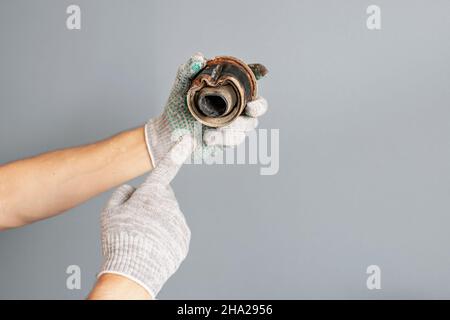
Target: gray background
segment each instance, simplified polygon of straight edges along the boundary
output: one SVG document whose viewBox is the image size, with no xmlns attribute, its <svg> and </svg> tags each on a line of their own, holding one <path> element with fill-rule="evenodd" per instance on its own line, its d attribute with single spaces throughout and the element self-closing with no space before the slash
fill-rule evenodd
<svg viewBox="0 0 450 320">
<path fill-rule="evenodd" d="M 201 51 L 208 56 L 230 54 L 250 62 L 259 61 L 270 67 L 271 74 L 261 82 L 261 94 L 270 101 L 270 112 L 260 121 L 260 128 L 280 128 L 280 172 L 274 176 L 259 176 L 259 166 L 185 166 L 173 185 L 193 233 L 189 257 L 162 290 L 159 298 L 450 298 L 450 196 L 450 108 L 450 42 L 450 1 L 313 1 L 120 1 L 0 0 L 0 164 L 58 148 L 92 142 L 141 124 L 161 112 L 178 65 L 194 52 Z M 19 229 L 0 233 L 0 298 L 85 298 L 100 267 L 99 214 L 110 193 L 104 194 L 60 216 Z M 82 8 L 82 31 L 66 30 L 66 7 L 74 2 Z M 382 31 L 366 30 L 366 9 L 369 4 L 378 4 L 382 11 Z M 72 263 L 82 268 L 82 290 L 66 290 L 66 269 Z M 378 264 L 382 271 L 382 290 L 366 289 L 366 266 Z M 218 193 L 200 187 L 217 178 L 220 182 Z M 221 205 L 224 192 L 237 201 Z"/>
</svg>

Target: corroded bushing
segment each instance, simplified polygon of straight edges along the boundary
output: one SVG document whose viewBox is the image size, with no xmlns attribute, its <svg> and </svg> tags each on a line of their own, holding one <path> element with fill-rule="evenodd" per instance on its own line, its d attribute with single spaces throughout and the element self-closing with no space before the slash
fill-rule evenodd
<svg viewBox="0 0 450 320">
<path fill-rule="evenodd" d="M 228 56 L 220 56 L 208 61 L 205 66 L 193 80 L 187 94 L 187 102 L 188 108 L 191 113 L 199 122 L 210 127 L 220 127 L 228 125 L 241 115 L 247 103 L 257 97 L 257 85 L 256 80 L 262 77 L 267 73 L 267 69 L 261 64 L 254 64 L 248 65 L 236 58 Z"/>
</svg>

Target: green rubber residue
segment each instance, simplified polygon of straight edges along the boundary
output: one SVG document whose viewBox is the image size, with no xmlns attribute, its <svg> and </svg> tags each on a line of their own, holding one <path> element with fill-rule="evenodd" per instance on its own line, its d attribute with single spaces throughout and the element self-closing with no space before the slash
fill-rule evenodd
<svg viewBox="0 0 450 320">
<path fill-rule="evenodd" d="M 191 68 L 193 72 L 197 72 L 200 71 L 200 70 L 202 66 L 203 65 L 199 62 L 196 62 L 192 64 Z"/>
</svg>

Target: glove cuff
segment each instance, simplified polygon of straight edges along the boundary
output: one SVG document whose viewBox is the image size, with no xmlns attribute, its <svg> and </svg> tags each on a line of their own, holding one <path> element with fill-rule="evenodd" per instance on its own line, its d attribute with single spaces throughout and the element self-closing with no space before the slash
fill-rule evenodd
<svg viewBox="0 0 450 320">
<path fill-rule="evenodd" d="M 145 126 L 145 138 L 148 151 L 152 162 L 152 166 L 155 168 L 158 163 L 170 149 L 174 144 L 172 140 L 172 131 L 170 127 L 169 122 L 164 114 L 158 117 L 150 119 Z"/>
<path fill-rule="evenodd" d="M 103 248 L 104 261 L 99 276 L 105 273 L 110 273 L 122 275 L 136 282 L 146 289 L 154 299 L 165 282 L 170 276 L 170 272 L 156 263 L 157 259 L 149 259 L 152 255 L 156 254 L 157 250 L 154 243 L 150 243 L 149 239 L 142 236 L 134 235 L 124 232 L 117 232 L 106 235 L 102 242 Z"/>
</svg>

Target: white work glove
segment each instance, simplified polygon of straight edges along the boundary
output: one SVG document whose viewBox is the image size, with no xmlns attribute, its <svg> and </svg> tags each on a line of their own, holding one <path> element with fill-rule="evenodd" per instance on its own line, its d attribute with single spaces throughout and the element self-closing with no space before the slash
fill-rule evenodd
<svg viewBox="0 0 450 320">
<path fill-rule="evenodd" d="M 160 116 L 149 120 L 145 127 L 146 140 L 149 153 L 152 160 L 153 167 L 156 167 L 161 159 L 181 135 L 190 134 L 194 139 L 194 159 L 202 159 L 213 155 L 224 146 L 236 146 L 243 142 L 247 133 L 255 129 L 258 124 L 258 117 L 264 114 L 268 108 L 267 102 L 264 98 L 260 97 L 248 103 L 244 111 L 244 115 L 240 116 L 232 123 L 226 127 L 218 128 L 212 128 L 203 125 L 194 118 L 189 111 L 187 106 L 186 97 L 191 81 L 195 76 L 206 64 L 206 60 L 201 53 L 197 53 L 191 57 L 188 61 L 179 67 L 173 87 L 163 112 Z M 197 124 L 201 129 L 199 138 L 194 129 L 194 124 Z"/>
<path fill-rule="evenodd" d="M 101 271 L 98 276 L 107 273 L 119 274 L 132 280 L 144 287 L 154 299 L 168 279 L 177 269 L 188 253 L 190 238 L 190 230 L 180 209 L 172 189 L 169 184 L 192 151 L 193 144 L 191 136 L 185 136 L 172 148 L 149 175 L 143 184 L 136 189 L 128 185 L 123 185 L 115 191 L 101 215 L 102 248 L 104 259 Z"/>
</svg>

